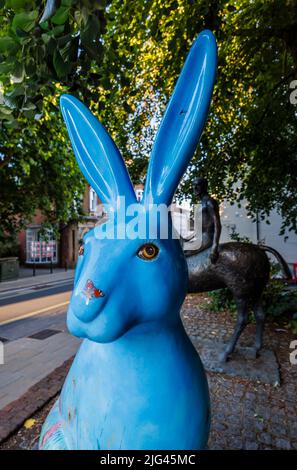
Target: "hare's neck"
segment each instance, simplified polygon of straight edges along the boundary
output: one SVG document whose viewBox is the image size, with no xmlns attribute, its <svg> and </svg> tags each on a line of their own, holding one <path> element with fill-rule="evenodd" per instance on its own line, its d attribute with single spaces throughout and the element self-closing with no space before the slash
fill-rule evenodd
<svg viewBox="0 0 297 470">
<path fill-rule="evenodd" d="M 89 348 L 95 352 L 95 351 L 100 355 L 109 356 L 126 354 L 131 357 L 146 354 L 151 354 L 154 350 L 154 354 L 162 353 L 165 347 L 174 347 L 179 344 L 187 343 L 189 340 L 179 317 L 174 323 L 162 322 L 149 322 L 140 324 L 131 329 L 124 335 L 112 343 L 99 344 L 85 339 L 85 347 Z"/>
</svg>

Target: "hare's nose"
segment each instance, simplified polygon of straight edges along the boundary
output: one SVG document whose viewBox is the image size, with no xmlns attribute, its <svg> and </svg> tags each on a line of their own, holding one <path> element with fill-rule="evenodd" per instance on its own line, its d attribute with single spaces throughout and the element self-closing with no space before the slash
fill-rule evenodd
<svg viewBox="0 0 297 470">
<path fill-rule="evenodd" d="M 89 299 L 94 298 L 104 297 L 104 295 L 105 295 L 103 291 L 95 286 L 92 280 L 88 279 L 83 290 L 83 294 Z"/>
<path fill-rule="evenodd" d="M 105 295 L 103 291 L 99 289 L 94 289 L 94 297 L 103 297 Z"/>
</svg>

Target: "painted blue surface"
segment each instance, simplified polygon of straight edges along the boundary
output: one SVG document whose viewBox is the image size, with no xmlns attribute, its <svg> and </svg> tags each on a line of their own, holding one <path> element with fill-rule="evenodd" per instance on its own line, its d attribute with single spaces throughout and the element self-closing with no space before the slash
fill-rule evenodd
<svg viewBox="0 0 297 470">
<path fill-rule="evenodd" d="M 84 254 L 80 256 L 76 270 L 75 283 L 67 316 L 68 328 L 72 334 L 85 338 L 77 354 L 65 382 L 59 399 L 48 416 L 42 430 L 39 448 L 46 449 L 203 449 L 207 443 L 210 421 L 210 410 L 207 380 L 199 357 L 186 334 L 180 319 L 180 309 L 187 291 L 187 267 L 179 241 L 171 237 L 148 239 L 147 232 L 142 239 L 99 239 L 97 227 L 84 237 Z M 198 143 L 207 114 L 215 78 L 216 62 L 216 43 L 211 31 L 203 31 L 193 45 L 176 86 L 157 135 L 149 165 L 144 196 L 141 204 L 140 218 L 148 220 L 151 209 L 149 203 L 169 204 Z M 61 99 L 61 107 L 76 157 L 82 172 L 105 204 L 109 204 L 114 212 L 117 228 L 124 228 L 128 221 L 118 219 L 117 196 L 127 196 L 126 204 L 136 202 L 133 188 L 121 155 L 104 128 L 77 99 L 64 94 Z M 152 260 L 144 260 L 137 255 L 143 243 L 152 243 L 159 248 L 158 256 Z"/>
</svg>

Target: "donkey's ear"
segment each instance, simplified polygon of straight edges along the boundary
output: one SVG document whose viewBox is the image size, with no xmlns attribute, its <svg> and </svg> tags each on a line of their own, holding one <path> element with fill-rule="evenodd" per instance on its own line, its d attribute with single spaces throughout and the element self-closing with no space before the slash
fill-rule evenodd
<svg viewBox="0 0 297 470">
<path fill-rule="evenodd" d="M 217 52 L 215 39 L 211 31 L 205 30 L 197 38 L 191 48 L 159 128 L 152 151 L 147 174 L 144 196 L 144 203 L 161 203 L 170 204 L 180 180 L 186 169 L 199 141 L 207 115 L 211 99 L 216 74 Z"/>
<path fill-rule="evenodd" d="M 85 106 L 77 99 L 69 95 L 62 95 L 60 99 L 60 105 L 77 161 L 82 172 L 89 183 L 96 192 L 104 204 L 109 204 L 116 208 L 117 196 L 125 196 L 127 204 L 136 203 L 136 196 L 126 167 L 123 159 L 119 151 L 114 142 L 105 129 L 101 124 Z"/>
</svg>

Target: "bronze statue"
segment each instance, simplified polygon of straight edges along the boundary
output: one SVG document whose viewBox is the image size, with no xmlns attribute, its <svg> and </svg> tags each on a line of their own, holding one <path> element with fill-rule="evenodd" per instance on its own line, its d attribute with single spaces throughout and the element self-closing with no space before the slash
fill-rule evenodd
<svg viewBox="0 0 297 470">
<path fill-rule="evenodd" d="M 208 193 L 208 181 L 204 178 L 195 178 L 193 181 L 193 193 L 200 199 L 202 208 L 202 244 L 198 247 L 192 246 L 190 250 L 185 249 L 184 252 L 186 256 L 197 254 L 211 247 L 210 260 L 214 263 L 218 257 L 218 249 L 221 232 L 221 225 L 219 211 L 219 206 L 216 200 L 211 197 Z M 194 245 L 193 241 L 190 245 Z"/>
<path fill-rule="evenodd" d="M 256 325 L 255 357 L 262 347 L 265 315 L 262 306 L 261 299 L 263 291 L 269 280 L 270 268 L 269 259 L 265 252 L 270 252 L 276 257 L 286 278 L 291 279 L 292 275 L 287 264 L 280 254 L 273 248 L 262 245 L 256 245 L 251 243 L 233 242 L 218 244 L 221 230 L 218 206 L 217 202 L 207 194 L 207 185 L 204 179 L 199 178 L 194 181 L 195 192 L 200 197 L 202 204 L 202 243 L 200 248 L 189 249 L 191 243 L 187 243 L 185 253 L 188 265 L 189 279 L 189 292 L 195 293 L 204 292 L 225 288 L 229 288 L 233 294 L 237 307 L 237 323 L 233 334 L 225 350 L 220 359 L 224 363 L 234 350 L 237 342 L 248 321 L 248 307 L 251 306 L 255 315 Z"/>
</svg>

